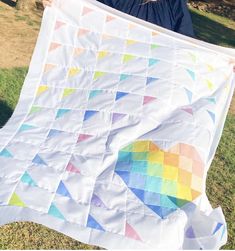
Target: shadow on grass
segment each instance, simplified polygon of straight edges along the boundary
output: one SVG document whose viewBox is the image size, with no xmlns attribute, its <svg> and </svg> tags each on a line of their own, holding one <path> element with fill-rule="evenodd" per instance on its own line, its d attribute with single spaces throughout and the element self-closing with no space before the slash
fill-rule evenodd
<svg viewBox="0 0 235 251">
<path fill-rule="evenodd" d="M 15 7 L 16 6 L 16 2 L 11 0 L 0 0 L 2 2 L 12 7 Z"/>
<path fill-rule="evenodd" d="M 235 34 L 235 30 L 229 28 L 222 24 L 202 15 L 201 15 L 194 11 L 191 11 L 191 13 L 195 34 L 197 38 L 204 41 L 222 46 L 231 47 L 235 47 L 235 38 L 234 40 Z"/>
<path fill-rule="evenodd" d="M 11 116 L 13 112 L 13 111 L 4 101 L 0 100 L 0 130 L 3 127 Z"/>
</svg>

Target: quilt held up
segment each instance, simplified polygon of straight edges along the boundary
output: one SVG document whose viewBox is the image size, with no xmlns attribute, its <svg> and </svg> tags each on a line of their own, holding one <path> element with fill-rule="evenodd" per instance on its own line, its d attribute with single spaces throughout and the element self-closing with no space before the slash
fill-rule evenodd
<svg viewBox="0 0 235 251">
<path fill-rule="evenodd" d="M 226 243 L 227 235 L 226 223 L 221 208 L 212 209 L 205 193 L 206 176 L 220 138 L 234 88 L 234 75 L 231 61 L 235 54 L 234 50 L 215 46 L 186 37 L 134 18 L 91 0 L 56 0 L 54 6 L 45 10 L 41 29 L 28 74 L 24 83 L 19 102 L 13 115 L 4 128 L 0 130 L 0 225 L 15 221 L 33 221 L 47 226 L 83 242 L 107 248 L 217 249 Z"/>
</svg>

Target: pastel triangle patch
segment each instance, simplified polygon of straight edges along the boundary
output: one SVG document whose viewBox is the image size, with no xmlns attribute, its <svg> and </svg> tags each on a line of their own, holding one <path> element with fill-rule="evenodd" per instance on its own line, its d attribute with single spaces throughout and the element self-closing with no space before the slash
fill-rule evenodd
<svg viewBox="0 0 235 251">
<path fill-rule="evenodd" d="M 83 8 L 82 16 L 87 15 L 89 13 L 95 11 L 93 9 L 86 7 Z"/>
<path fill-rule="evenodd" d="M 136 240 L 140 240 L 141 242 L 141 239 L 139 235 L 138 234 L 131 225 L 126 222 L 125 232 L 125 236 Z"/>
<path fill-rule="evenodd" d="M 117 92 L 116 95 L 115 101 L 116 99 L 116 101 L 128 95 L 130 93 L 122 92 Z"/>
<path fill-rule="evenodd" d="M 191 91 L 186 88 L 184 88 L 187 95 L 188 99 L 190 103 L 192 102 L 192 98 L 193 94 Z"/>
<path fill-rule="evenodd" d="M 94 90 L 90 92 L 89 96 L 89 100 L 93 98 L 94 98 L 100 94 L 104 93 L 103 92 L 102 90 Z"/>
<path fill-rule="evenodd" d="M 192 79 L 195 80 L 196 77 L 195 72 L 191 71 L 193 70 L 187 69 L 187 71 Z"/>
<path fill-rule="evenodd" d="M 136 56 L 128 54 L 125 54 L 123 57 L 123 63 L 128 63 L 128 62 L 133 60 L 137 57 Z"/>
<path fill-rule="evenodd" d="M 60 109 L 57 111 L 56 118 L 57 119 L 63 117 L 63 116 L 72 110 L 68 109 Z"/>
<path fill-rule="evenodd" d="M 45 92 L 49 89 L 49 87 L 45 85 L 41 86 L 40 85 L 37 91 L 37 94 L 36 95 L 38 96 Z"/>
<path fill-rule="evenodd" d="M 72 197 L 70 193 L 63 182 L 61 180 L 60 183 L 57 189 L 56 193 L 61 195 L 64 196 L 68 197 L 72 199 Z"/>
<path fill-rule="evenodd" d="M 32 161 L 33 163 L 37 164 L 46 165 L 47 166 L 46 162 L 37 154 Z"/>
<path fill-rule="evenodd" d="M 67 24 L 65 23 L 60 21 L 56 21 L 55 27 L 55 31 L 56 30 L 60 28 L 65 25 Z"/>
<path fill-rule="evenodd" d="M 74 50 L 74 54 L 77 56 L 79 56 L 83 53 L 85 49 L 83 48 L 75 48 Z"/>
<path fill-rule="evenodd" d="M 24 124 L 22 125 L 21 126 L 19 130 L 19 132 L 27 131 L 33 129 L 37 127 L 31 125 L 25 124 Z"/>
<path fill-rule="evenodd" d="M 193 229 L 191 225 L 186 231 L 186 237 L 189 238 L 195 238 L 196 237 Z"/>
<path fill-rule="evenodd" d="M 216 104 L 216 98 L 207 98 L 207 100 L 211 103 Z"/>
<path fill-rule="evenodd" d="M 106 22 L 109 22 L 117 18 L 114 17 L 109 15 L 106 17 Z"/>
<path fill-rule="evenodd" d="M 26 171 L 22 177 L 21 178 L 21 182 L 22 182 L 28 185 L 33 186 L 37 186 L 37 185 L 33 179 L 32 178 L 27 171 Z"/>
<path fill-rule="evenodd" d="M 103 202 L 97 195 L 93 194 L 91 201 L 91 204 L 96 206 L 97 207 L 107 208 Z"/>
<path fill-rule="evenodd" d="M 50 64 L 46 64 L 44 68 L 44 73 L 46 74 L 47 73 L 56 67 L 56 65 Z"/>
<path fill-rule="evenodd" d="M 126 114 L 117 113 L 113 113 L 112 122 L 112 124 L 114 124 L 119 121 L 123 118 L 127 116 Z"/>
<path fill-rule="evenodd" d="M 84 141 L 94 136 L 91 135 L 85 134 L 80 134 L 78 138 L 77 143 Z"/>
<path fill-rule="evenodd" d="M 206 83 L 209 90 L 213 90 L 214 89 L 214 85 L 210 80 L 206 80 Z"/>
<path fill-rule="evenodd" d="M 88 120 L 89 119 L 98 113 L 98 111 L 94 111 L 88 110 L 87 112 L 86 110 L 84 117 L 84 121 Z"/>
<path fill-rule="evenodd" d="M 76 167 L 70 162 L 69 163 L 66 168 L 66 171 L 74 173 L 80 174 L 80 170 Z"/>
<path fill-rule="evenodd" d="M 49 209 L 48 214 L 55 217 L 60 219 L 65 220 L 65 217 L 63 215 L 55 205 L 56 204 L 52 203 Z"/>
<path fill-rule="evenodd" d="M 56 43 L 51 43 L 49 50 L 50 51 L 52 51 L 62 46 L 60 45 L 62 44 Z"/>
<path fill-rule="evenodd" d="M 215 122 L 215 114 L 212 112 L 208 110 L 207 111 L 211 118 L 213 122 L 214 124 Z"/>
<path fill-rule="evenodd" d="M 153 50 L 159 48 L 159 45 L 155 44 L 151 44 L 151 49 Z"/>
<path fill-rule="evenodd" d="M 94 78 L 92 79 L 96 80 L 106 75 L 108 73 L 104 72 L 96 71 L 94 75 Z"/>
<path fill-rule="evenodd" d="M 107 51 L 100 51 L 98 54 L 98 60 L 102 59 L 108 56 L 109 54 L 109 52 Z"/>
<path fill-rule="evenodd" d="M 120 77 L 120 81 L 123 81 L 131 77 L 131 75 L 125 74 L 121 74 Z"/>
<path fill-rule="evenodd" d="M 222 223 L 217 223 L 217 224 L 213 232 L 213 236 L 223 225 Z"/>
<path fill-rule="evenodd" d="M 150 67 L 158 63 L 159 62 L 161 61 L 157 59 L 150 58 L 149 61 L 149 67 Z"/>
<path fill-rule="evenodd" d="M 152 36 L 156 36 L 160 33 L 154 31 L 152 32 Z"/>
<path fill-rule="evenodd" d="M 73 67 L 71 68 L 70 68 L 68 73 L 68 77 L 74 77 L 80 73 L 81 71 L 81 69 L 77 67 Z"/>
<path fill-rule="evenodd" d="M 80 29 L 78 32 L 78 36 L 80 37 L 85 35 L 89 33 L 90 31 L 86 29 Z"/>
<path fill-rule="evenodd" d="M 190 114 L 191 115 L 193 115 L 193 111 L 191 107 L 184 107 L 186 108 L 182 108 L 182 110 Z"/>
<path fill-rule="evenodd" d="M 97 229 L 103 231 L 105 231 L 101 225 L 89 214 L 87 222 L 87 227 Z"/>
<path fill-rule="evenodd" d="M 151 84 L 156 81 L 160 79 L 157 78 L 149 77 L 148 76 L 146 84 L 148 85 Z"/>
<path fill-rule="evenodd" d="M 6 148 L 4 149 L 0 152 L 0 156 L 3 157 L 9 158 L 13 158 L 13 155 L 8 151 L 10 150 L 7 150 Z"/>
<path fill-rule="evenodd" d="M 10 200 L 8 204 L 9 205 L 13 206 L 26 207 L 25 203 L 24 203 L 16 193 L 13 193 Z"/>
<path fill-rule="evenodd" d="M 38 112 L 42 110 L 42 107 L 33 106 L 30 111 L 30 115 L 31 114 Z"/>
<path fill-rule="evenodd" d="M 66 88 L 65 90 L 64 88 L 63 95 L 62 97 L 65 98 L 76 92 L 76 89 L 70 88 Z"/>
<path fill-rule="evenodd" d="M 47 137 L 48 138 L 56 137 L 57 136 L 61 134 L 62 132 L 62 131 L 54 129 L 51 129 Z"/>
<path fill-rule="evenodd" d="M 126 44 L 128 45 L 132 45 L 138 43 L 136 40 L 126 40 Z"/>
<path fill-rule="evenodd" d="M 154 101 L 155 100 L 157 99 L 154 97 L 149 96 L 145 96 L 143 101 L 143 105 L 149 104 L 150 103 Z"/>
</svg>

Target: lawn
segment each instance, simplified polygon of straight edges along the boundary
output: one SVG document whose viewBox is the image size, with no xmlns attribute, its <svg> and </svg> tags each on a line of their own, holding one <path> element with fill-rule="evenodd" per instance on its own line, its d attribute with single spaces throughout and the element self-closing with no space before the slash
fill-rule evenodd
<svg viewBox="0 0 235 251">
<path fill-rule="evenodd" d="M 227 249 L 235 249 L 235 214 L 234 208 L 235 174 L 234 170 L 235 164 L 235 115 L 229 112 L 226 122 L 222 137 L 215 157 L 208 175 L 207 184 L 207 194 L 213 207 L 222 206 L 228 224 L 229 238 L 227 245 L 222 248 Z M 38 224 L 28 223 L 13 223 L 0 228 L 0 249 L 89 249 L 94 247 L 82 244 L 72 239 Z M 197 37 L 203 40 L 224 46 L 235 47 L 234 34 L 235 23 L 225 18 L 210 14 L 201 13 L 192 9 L 192 16 Z M 17 103 L 23 81 L 27 72 L 27 68 L 0 69 L 0 127 L 3 126 L 11 115 Z"/>
</svg>

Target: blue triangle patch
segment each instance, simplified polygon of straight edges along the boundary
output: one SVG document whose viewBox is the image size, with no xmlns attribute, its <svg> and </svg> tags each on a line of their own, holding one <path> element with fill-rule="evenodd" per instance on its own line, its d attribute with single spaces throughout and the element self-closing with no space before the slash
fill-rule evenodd
<svg viewBox="0 0 235 251">
<path fill-rule="evenodd" d="M 195 72 L 191 71 L 193 70 L 187 69 L 187 71 L 193 80 L 195 80 L 195 76 L 196 78 Z"/>
<path fill-rule="evenodd" d="M 87 223 L 87 227 L 97 229 L 103 231 L 105 231 L 101 225 L 90 215 L 88 217 Z"/>
<path fill-rule="evenodd" d="M 159 62 L 161 61 L 157 59 L 150 58 L 149 61 L 149 67 L 154 65 L 158 63 Z"/>
<path fill-rule="evenodd" d="M 120 81 L 123 81 L 129 78 L 130 76 L 131 78 L 131 75 L 125 74 L 121 74 L 120 77 Z"/>
<path fill-rule="evenodd" d="M 216 227 L 213 232 L 213 236 L 223 225 L 222 223 L 217 223 Z"/>
<path fill-rule="evenodd" d="M 57 112 L 56 119 L 63 117 L 65 114 L 71 111 L 70 109 L 59 109 Z"/>
<path fill-rule="evenodd" d="M 124 97 L 125 96 L 126 96 L 130 93 L 122 92 L 117 92 L 116 95 L 116 100 L 115 98 L 116 101 Z"/>
<path fill-rule="evenodd" d="M 89 119 L 93 116 L 98 113 L 98 111 L 94 111 L 88 110 L 85 112 L 84 118 L 84 122 L 85 121 Z"/>
<path fill-rule="evenodd" d="M 72 199 L 72 197 L 68 190 L 62 181 L 60 181 L 60 183 L 57 189 L 56 193 L 70 198 Z"/>
<path fill-rule="evenodd" d="M 3 157 L 9 158 L 13 158 L 13 156 L 7 149 L 3 149 L 0 153 L 0 156 Z"/>
<path fill-rule="evenodd" d="M 196 237 L 193 229 L 191 225 L 186 231 L 186 237 L 189 238 L 195 238 Z"/>
<path fill-rule="evenodd" d="M 35 126 L 25 124 L 21 125 L 21 126 L 19 130 L 19 132 L 21 132 L 29 130 L 35 128 Z"/>
<path fill-rule="evenodd" d="M 162 218 L 164 218 L 168 215 L 177 210 L 175 209 L 167 208 L 158 206 L 150 205 L 146 205 L 158 215 Z"/>
<path fill-rule="evenodd" d="M 28 185 L 33 186 L 37 186 L 37 185 L 30 175 L 29 175 L 27 171 L 26 171 L 22 177 L 21 178 L 21 182 L 22 182 Z"/>
<path fill-rule="evenodd" d="M 215 122 L 215 114 L 208 110 L 207 111 L 213 121 L 214 124 Z"/>
<path fill-rule="evenodd" d="M 147 80 L 146 85 L 152 84 L 153 82 L 159 80 L 159 78 L 148 77 Z"/>
<path fill-rule="evenodd" d="M 92 90 L 89 95 L 89 100 L 97 96 L 103 92 L 102 90 Z"/>
<path fill-rule="evenodd" d="M 185 88 L 184 88 L 186 92 L 188 99 L 191 104 L 192 101 L 192 97 L 193 95 L 191 91 Z"/>
<path fill-rule="evenodd" d="M 48 212 L 48 214 L 61 219 L 64 220 L 65 220 L 65 218 L 55 205 L 52 203 Z"/>
<path fill-rule="evenodd" d="M 128 186 L 129 183 L 130 173 L 126 171 L 115 171 L 123 180 Z"/>
<path fill-rule="evenodd" d="M 62 131 L 54 129 L 51 129 L 47 137 L 47 138 L 54 137 L 62 133 Z"/>
<path fill-rule="evenodd" d="M 207 100 L 211 103 L 216 104 L 216 98 L 207 98 Z"/>
<path fill-rule="evenodd" d="M 46 162 L 44 162 L 44 160 L 37 154 L 32 161 L 33 163 L 37 164 L 46 165 L 47 166 Z"/>
<path fill-rule="evenodd" d="M 144 190 L 132 188 L 130 188 L 131 190 L 140 200 L 144 201 L 145 194 Z"/>
</svg>

